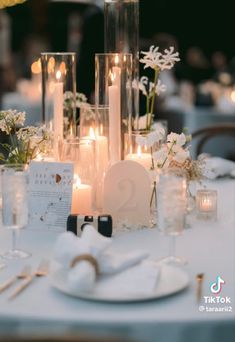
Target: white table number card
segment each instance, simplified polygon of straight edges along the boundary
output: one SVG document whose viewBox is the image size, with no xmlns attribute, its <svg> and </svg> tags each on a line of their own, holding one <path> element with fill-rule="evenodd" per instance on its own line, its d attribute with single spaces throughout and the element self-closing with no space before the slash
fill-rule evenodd
<svg viewBox="0 0 235 342">
<path fill-rule="evenodd" d="M 104 213 L 111 214 L 115 225 L 119 225 L 125 222 L 129 224 L 138 225 L 149 226 L 150 220 L 150 208 L 151 186 L 151 181 L 148 173 L 144 167 L 138 163 L 133 161 L 121 161 L 112 166 L 107 173 L 104 182 Z"/>
<path fill-rule="evenodd" d="M 29 229 L 42 230 L 65 231 L 67 218 L 70 213 L 71 208 L 73 177 L 73 163 L 49 162 L 39 162 L 31 161 L 29 168 Z"/>
</svg>

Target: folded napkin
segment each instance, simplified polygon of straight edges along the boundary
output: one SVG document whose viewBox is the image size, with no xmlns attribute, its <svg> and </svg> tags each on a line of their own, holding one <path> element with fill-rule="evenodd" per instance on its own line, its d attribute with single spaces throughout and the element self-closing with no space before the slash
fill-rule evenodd
<svg viewBox="0 0 235 342">
<path fill-rule="evenodd" d="M 218 177 L 229 175 L 233 175 L 235 171 L 235 162 L 218 157 L 211 157 L 204 160 L 205 165 L 203 173 L 205 177 L 206 177 L 210 179 L 214 179 Z"/>
<path fill-rule="evenodd" d="M 95 264 L 97 263 L 100 275 L 111 275 L 116 274 L 132 267 L 148 257 L 148 253 L 140 250 L 124 254 L 120 254 L 114 253 L 106 249 L 112 245 L 112 239 L 104 237 L 98 233 L 96 229 L 90 225 L 86 225 L 80 238 L 75 236 L 73 233 L 69 232 L 64 233 L 59 236 L 56 242 L 54 250 L 55 259 L 66 268 L 69 268 L 67 282 L 70 289 L 74 292 L 80 293 L 86 291 L 91 291 L 95 285 L 97 277 Z M 71 269 L 70 267 L 73 260 L 78 257 L 82 258 L 88 255 L 88 259 L 83 259 L 78 261 Z M 91 260 L 89 260 L 89 256 L 91 256 Z"/>
</svg>

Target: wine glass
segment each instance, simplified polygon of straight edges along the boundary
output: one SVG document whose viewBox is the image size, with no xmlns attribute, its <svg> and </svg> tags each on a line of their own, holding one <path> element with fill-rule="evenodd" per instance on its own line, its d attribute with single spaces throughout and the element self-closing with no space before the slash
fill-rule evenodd
<svg viewBox="0 0 235 342">
<path fill-rule="evenodd" d="M 186 191 L 187 187 L 186 178 L 185 172 L 181 169 L 169 169 L 161 174 L 157 190 L 157 211 L 158 227 L 161 232 L 170 237 L 169 254 L 170 255 L 162 259 L 163 262 L 174 264 L 184 264 L 187 262 L 185 260 L 175 256 L 175 252 L 176 236 L 181 235 L 185 227 L 185 222 L 187 202 L 187 196 Z"/>
<path fill-rule="evenodd" d="M 1 255 L 7 259 L 25 258 L 31 255 L 24 251 L 17 248 L 17 234 L 19 230 L 23 228 L 27 225 L 28 221 L 28 213 L 27 190 L 27 172 L 25 169 L 25 165 L 14 165 L 10 164 L 8 165 L 4 165 L 1 170 L 2 186 L 2 217 L 3 227 L 12 230 L 12 248 L 8 251 Z"/>
</svg>

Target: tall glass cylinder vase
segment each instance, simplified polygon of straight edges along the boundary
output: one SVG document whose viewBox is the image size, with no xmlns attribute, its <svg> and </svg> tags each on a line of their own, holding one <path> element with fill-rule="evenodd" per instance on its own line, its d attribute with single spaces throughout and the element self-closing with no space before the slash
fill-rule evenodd
<svg viewBox="0 0 235 342">
<path fill-rule="evenodd" d="M 109 143 L 110 139 L 109 132 L 109 106 L 95 106 L 84 104 L 80 109 L 80 128 L 79 130 L 80 138 L 85 139 L 93 139 L 95 142 L 95 149 L 96 171 L 96 207 L 101 213 L 103 206 L 103 187 L 104 177 L 109 166 L 110 161 L 109 156 Z"/>
<path fill-rule="evenodd" d="M 133 56 L 133 68 L 132 81 L 138 84 L 139 78 L 139 0 L 105 0 L 104 5 L 105 27 L 105 52 L 110 53 L 131 53 Z M 139 91 L 136 87 L 132 87 L 132 100 L 133 102 L 132 111 L 133 118 L 138 118 L 139 114 Z"/>
<path fill-rule="evenodd" d="M 132 67 L 132 58 L 131 54 L 96 54 L 95 60 L 96 68 L 95 100 L 97 107 L 108 107 L 108 117 L 109 147 L 110 162 L 112 164 L 124 158 L 124 134 L 131 131 L 132 107 L 132 93 L 131 89 Z"/>
<path fill-rule="evenodd" d="M 54 53 L 46 52 L 41 54 L 42 76 L 42 120 L 46 125 L 54 134 L 54 151 L 55 157 L 58 157 L 58 146 L 61 140 L 65 138 L 71 138 L 76 136 L 76 53 Z"/>
</svg>

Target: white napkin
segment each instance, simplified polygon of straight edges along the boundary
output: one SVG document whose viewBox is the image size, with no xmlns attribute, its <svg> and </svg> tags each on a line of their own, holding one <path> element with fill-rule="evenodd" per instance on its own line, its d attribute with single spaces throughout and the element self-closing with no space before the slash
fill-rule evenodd
<svg viewBox="0 0 235 342">
<path fill-rule="evenodd" d="M 101 274 L 114 274 L 130 268 L 148 257 L 148 253 L 140 250 L 125 254 L 116 254 L 106 250 L 112 244 L 112 239 L 104 237 L 97 232 L 91 225 L 86 225 L 80 238 L 69 232 L 64 233 L 59 236 L 56 242 L 54 250 L 55 259 L 65 267 L 69 268 L 72 260 L 77 256 L 84 254 L 90 254 L 97 260 Z M 76 264 L 73 268 L 69 269 L 67 283 L 70 289 L 74 292 L 78 292 L 91 291 L 95 285 L 96 277 L 95 270 L 89 261 L 84 260 Z"/>
<path fill-rule="evenodd" d="M 101 277 L 99 281 L 97 282 L 95 290 L 96 294 L 102 293 L 103 294 L 105 293 L 108 298 L 108 296 L 115 297 L 126 297 L 145 296 L 153 294 L 160 276 L 160 268 L 156 264 L 156 263 L 150 260 L 144 260 L 139 264 L 112 276 L 107 276 Z"/>
<path fill-rule="evenodd" d="M 214 179 L 221 176 L 232 175 L 235 171 L 235 162 L 218 157 L 211 157 L 204 160 L 205 164 L 204 170 L 203 172 L 204 176 L 210 179 Z"/>
</svg>

